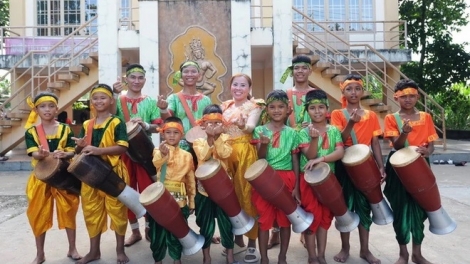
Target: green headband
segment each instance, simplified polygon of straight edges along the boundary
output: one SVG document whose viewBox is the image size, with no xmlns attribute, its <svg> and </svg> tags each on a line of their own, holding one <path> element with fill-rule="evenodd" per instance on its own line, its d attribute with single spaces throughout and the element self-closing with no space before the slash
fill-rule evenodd
<svg viewBox="0 0 470 264">
<path fill-rule="evenodd" d="M 136 72 L 141 73 L 145 76 L 146 72 L 144 69 L 137 67 L 135 67 L 131 69 L 126 72 L 126 76 L 130 76 L 129 75 Z"/>
<path fill-rule="evenodd" d="M 314 104 L 323 104 L 327 106 L 327 107 L 329 106 L 329 102 L 328 99 L 320 99 L 314 98 L 316 99 L 313 99 L 307 102 L 304 102 L 304 106 L 307 108 L 309 105 Z"/>
<path fill-rule="evenodd" d="M 284 84 L 287 78 L 288 77 L 292 77 L 293 75 L 293 70 L 295 66 L 300 65 L 305 65 L 310 68 L 311 68 L 311 65 L 305 62 L 296 62 L 298 63 L 293 63 L 291 66 L 287 67 L 287 68 L 281 77 L 280 82 Z"/>
<path fill-rule="evenodd" d="M 200 68 L 197 62 L 191 61 L 187 61 L 181 65 L 180 70 L 180 71 L 175 72 L 175 73 L 173 77 L 173 85 L 179 84 L 178 83 L 182 76 L 182 72 L 181 71 L 186 67 L 191 66 L 195 66 L 198 70 L 199 72 Z"/>
</svg>

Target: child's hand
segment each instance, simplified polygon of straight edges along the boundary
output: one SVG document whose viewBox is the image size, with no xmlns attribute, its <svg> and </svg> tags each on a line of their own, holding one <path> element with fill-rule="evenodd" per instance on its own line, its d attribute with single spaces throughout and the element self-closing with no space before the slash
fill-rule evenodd
<svg viewBox="0 0 470 264">
<path fill-rule="evenodd" d="M 68 157 L 68 153 L 63 151 L 64 150 L 55 150 L 52 155 L 53 157 L 54 158 L 59 159 L 66 158 Z"/>
<path fill-rule="evenodd" d="M 158 96 L 157 107 L 162 110 L 168 109 L 167 108 L 168 106 L 168 102 L 165 100 L 165 96 L 161 95 Z"/>
<path fill-rule="evenodd" d="M 308 161 L 306 165 L 304 166 L 304 170 L 312 170 L 316 164 L 317 164 L 323 161 L 323 157 L 318 157 L 320 158 L 313 159 Z"/>
<path fill-rule="evenodd" d="M 301 203 L 300 192 L 299 188 L 296 186 L 293 190 L 292 195 L 294 199 L 295 199 L 298 204 L 300 204 Z"/>
<path fill-rule="evenodd" d="M 309 122 L 304 122 L 306 121 L 302 122 L 301 127 L 304 128 L 308 127 L 309 126 Z"/>
<path fill-rule="evenodd" d="M 84 153 L 84 155 L 93 155 L 98 156 L 103 154 L 103 153 L 102 149 L 91 145 L 87 145 L 89 146 L 84 147 L 81 153 Z"/>
<path fill-rule="evenodd" d="M 117 77 L 117 81 L 113 84 L 113 93 L 119 94 L 123 89 L 124 86 L 123 86 L 121 77 Z"/>
<path fill-rule="evenodd" d="M 37 154 L 37 159 L 40 160 L 45 158 L 49 156 L 50 152 L 42 147 L 42 145 L 39 145 L 39 149 L 37 153 L 38 155 Z"/>
<path fill-rule="evenodd" d="M 259 135 L 260 143 L 266 145 L 270 143 L 270 141 L 269 137 L 267 137 L 261 132 L 259 132 Z"/>
<path fill-rule="evenodd" d="M 320 136 L 320 132 L 316 129 L 314 128 L 312 124 L 310 124 L 309 126 L 308 124 L 308 128 L 309 136 L 312 138 L 318 138 Z"/>
<path fill-rule="evenodd" d="M 205 131 L 208 137 L 214 137 L 215 133 L 214 130 L 214 126 L 210 123 L 208 124 L 204 127 L 203 128 Z"/>
<path fill-rule="evenodd" d="M 241 130 L 243 130 L 245 127 L 247 118 L 246 116 L 244 117 L 240 112 L 240 115 L 238 119 L 234 122 L 232 123 L 235 125 Z"/>
<path fill-rule="evenodd" d="M 166 141 L 162 141 L 160 144 L 159 149 L 162 155 L 163 156 L 167 156 L 169 153 L 169 149 L 167 145 L 166 146 Z"/>
<path fill-rule="evenodd" d="M 83 148 L 87 146 L 86 140 L 85 140 L 87 136 L 86 134 L 83 138 L 71 137 L 72 140 L 74 140 L 77 146 Z"/>
<path fill-rule="evenodd" d="M 213 129 L 214 133 L 215 138 L 216 137 L 220 135 L 222 132 L 223 134 L 223 126 L 221 122 L 220 122 L 216 124 Z"/>
<path fill-rule="evenodd" d="M 353 121 L 351 122 L 356 123 L 360 121 L 361 120 L 361 116 L 358 109 L 353 109 L 353 110 L 350 116 L 350 121 Z"/>
<path fill-rule="evenodd" d="M 428 144 L 424 144 L 420 146 L 416 149 L 417 152 L 421 154 L 421 156 L 425 157 L 429 157 L 430 153 L 428 148 L 427 145 Z"/>
<path fill-rule="evenodd" d="M 385 181 L 387 174 L 386 176 L 385 168 L 383 167 L 381 168 L 379 168 L 380 174 L 381 172 L 381 177 L 382 177 L 380 182 L 381 184 Z"/>
<path fill-rule="evenodd" d="M 403 119 L 403 122 L 402 133 L 408 134 L 409 133 L 412 131 L 412 128 L 410 124 L 409 125 L 410 119 Z"/>
</svg>

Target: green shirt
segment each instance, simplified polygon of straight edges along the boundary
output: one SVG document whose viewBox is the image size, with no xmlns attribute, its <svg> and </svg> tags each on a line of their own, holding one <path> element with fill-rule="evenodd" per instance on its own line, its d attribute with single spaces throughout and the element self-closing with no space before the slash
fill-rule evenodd
<svg viewBox="0 0 470 264">
<path fill-rule="evenodd" d="M 202 118 L 204 108 L 212 104 L 210 98 L 202 94 L 198 94 L 193 96 L 188 95 L 184 95 L 189 108 L 193 115 L 195 121 Z M 168 105 L 168 109 L 172 111 L 173 115 L 181 119 L 183 124 L 184 132 L 185 134 L 192 126 L 187 116 L 183 106 L 177 94 L 171 94 L 167 99 Z"/>
<path fill-rule="evenodd" d="M 157 106 L 157 101 L 149 96 L 145 96 L 141 101 L 137 102 L 137 112 L 133 114 L 132 107 L 133 109 L 132 102 L 127 101 L 127 108 L 131 119 L 135 117 L 140 117 L 143 121 L 148 123 L 157 124 L 162 122 L 160 110 Z M 127 122 L 129 120 L 125 120 L 121 104 L 121 97 L 117 101 L 117 109 L 116 116 L 120 117 L 123 120 Z M 147 134 L 150 135 L 149 131 Z"/>
</svg>

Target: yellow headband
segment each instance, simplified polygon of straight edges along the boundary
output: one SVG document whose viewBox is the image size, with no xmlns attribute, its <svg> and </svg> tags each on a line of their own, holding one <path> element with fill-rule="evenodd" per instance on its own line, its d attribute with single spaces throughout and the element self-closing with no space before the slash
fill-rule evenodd
<svg viewBox="0 0 470 264">
<path fill-rule="evenodd" d="M 92 97 L 95 93 L 100 92 L 104 93 L 110 97 L 112 98 L 113 96 L 111 92 L 106 88 L 99 86 L 95 88 L 91 91 L 90 97 L 91 95 Z"/>
<path fill-rule="evenodd" d="M 347 80 L 339 84 L 341 90 L 343 91 L 346 87 L 348 85 L 352 83 L 356 83 L 362 86 L 363 86 L 363 81 L 361 80 Z"/>
<path fill-rule="evenodd" d="M 207 121 L 222 121 L 220 122 L 224 123 L 224 120 L 222 114 L 218 113 L 211 113 L 207 114 L 204 114 L 202 118 L 196 121 L 197 124 L 200 125 L 204 122 Z"/>
<path fill-rule="evenodd" d="M 398 98 L 407 95 L 418 95 L 418 90 L 414 88 L 408 87 L 402 90 L 400 90 L 396 92 L 395 91 L 394 98 Z"/>
<path fill-rule="evenodd" d="M 164 131 L 170 128 L 175 128 L 183 134 L 183 129 L 182 125 L 176 122 L 168 122 L 163 124 L 162 128 L 157 128 L 157 131 L 160 132 L 166 132 Z"/>
<path fill-rule="evenodd" d="M 58 102 L 57 101 L 53 96 L 52 96 L 47 95 L 39 97 L 34 103 L 30 96 L 27 99 L 27 103 L 28 105 L 32 110 L 29 115 L 26 123 L 24 127 L 24 128 L 28 129 L 36 123 L 38 115 L 39 114 L 35 111 L 33 109 L 42 103 L 47 102 L 53 102 L 57 107 Z"/>
<path fill-rule="evenodd" d="M 146 71 L 138 67 L 135 67 L 131 69 L 126 72 L 126 76 L 130 76 L 129 75 L 136 72 L 141 73 L 145 76 L 146 72 Z"/>
</svg>

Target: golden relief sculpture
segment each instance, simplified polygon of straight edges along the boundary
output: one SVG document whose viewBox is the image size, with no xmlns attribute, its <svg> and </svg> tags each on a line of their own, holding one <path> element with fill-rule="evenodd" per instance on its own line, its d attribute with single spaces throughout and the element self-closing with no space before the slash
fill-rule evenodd
<svg viewBox="0 0 470 264">
<path fill-rule="evenodd" d="M 203 28 L 196 26 L 191 26 L 182 34 L 177 36 L 170 44 L 170 50 L 172 61 L 171 66 L 170 64 L 171 71 L 167 78 L 167 84 L 173 92 L 178 92 L 181 88 L 183 84 L 182 80 L 179 81 L 178 87 L 172 86 L 172 80 L 175 73 L 179 70 L 179 66 L 184 62 L 190 60 L 197 62 L 199 66 L 201 75 L 196 85 L 198 90 L 202 93 L 208 96 L 215 102 L 215 99 L 222 101 L 218 97 L 223 91 L 223 83 L 220 79 L 227 73 L 227 68 L 220 56 L 216 52 L 217 44 L 216 37 Z"/>
</svg>

